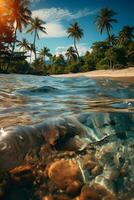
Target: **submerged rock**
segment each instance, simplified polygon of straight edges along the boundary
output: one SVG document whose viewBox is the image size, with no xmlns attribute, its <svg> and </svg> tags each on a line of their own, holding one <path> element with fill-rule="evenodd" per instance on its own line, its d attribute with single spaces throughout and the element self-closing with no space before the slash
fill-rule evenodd
<svg viewBox="0 0 134 200">
<path fill-rule="evenodd" d="M 88 199 L 96 200 L 100 200 L 102 199 L 98 196 L 100 195 L 98 194 L 93 186 L 85 185 L 82 189 L 80 195 L 78 199 L 81 200 L 90 200 Z"/>
<path fill-rule="evenodd" d="M 49 166 L 48 171 L 48 176 L 49 178 L 57 188 L 62 190 L 67 193 L 72 194 L 74 195 L 78 193 L 83 183 L 81 171 L 76 161 L 70 160 L 66 160 L 62 159 L 54 162 Z"/>
<path fill-rule="evenodd" d="M 31 153 L 38 154 L 38 152 L 40 148 L 43 144 L 50 146 L 50 148 L 54 148 L 58 150 L 65 150 L 80 151 L 84 149 L 88 144 L 88 139 L 83 139 L 88 136 L 88 132 L 86 129 L 78 120 L 73 117 L 69 118 L 57 118 L 57 120 L 51 119 L 45 122 L 34 127 L 22 127 L 22 126 L 6 128 L 5 129 L 1 129 L 0 136 L 0 170 L 9 170 L 13 168 L 22 164 L 26 155 Z"/>
<path fill-rule="evenodd" d="M 0 179 L 0 195 L 7 200 L 17 200 L 13 197 L 19 198 L 23 192 L 25 197 L 21 200 L 37 200 L 90 200 L 88 199 L 97 200 L 131 200 L 134 196 L 134 142 L 133 133 L 134 129 L 130 126 L 122 126 L 119 118 L 112 113 L 108 113 L 104 116 L 98 112 L 91 119 L 91 114 L 87 115 L 83 118 L 75 117 L 69 117 L 53 119 L 47 119 L 44 123 L 31 127 L 5 128 L 0 135 L 0 169 L 8 171 L 9 179 L 3 182 L 4 179 Z M 121 117 L 122 122 L 125 123 L 124 117 Z M 127 124 L 129 119 L 132 124 L 130 117 L 127 117 Z M 8 187 L 8 196 L 6 192 L 7 189 Z"/>
<path fill-rule="evenodd" d="M 108 179 L 107 180 L 104 176 L 100 175 L 98 176 L 94 179 L 94 180 L 92 184 L 100 194 L 102 197 L 105 196 L 109 196 L 111 198 L 115 198 L 115 190 L 113 182 Z"/>
<path fill-rule="evenodd" d="M 41 139 L 41 137 L 38 133 L 36 128 L 34 127 L 25 127 L 20 126 L 16 127 L 12 127 L 1 130 L 0 135 L 0 171 L 8 171 L 22 164 L 26 155 L 33 152 L 35 155 L 35 152 L 39 150 L 40 147 L 43 142 Z"/>
</svg>

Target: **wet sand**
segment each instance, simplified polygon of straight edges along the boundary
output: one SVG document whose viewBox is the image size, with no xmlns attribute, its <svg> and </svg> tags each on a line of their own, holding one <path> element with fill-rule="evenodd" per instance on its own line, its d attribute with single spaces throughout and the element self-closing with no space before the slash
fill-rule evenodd
<svg viewBox="0 0 134 200">
<path fill-rule="evenodd" d="M 73 73 L 68 74 L 52 75 L 54 77 L 77 77 L 84 76 L 92 78 L 101 78 L 105 77 L 115 79 L 115 80 L 118 79 L 129 81 L 132 81 L 130 82 L 134 81 L 134 67 L 131 67 L 131 68 L 116 70 L 97 70 L 88 72 L 78 73 L 73 74 Z"/>
</svg>

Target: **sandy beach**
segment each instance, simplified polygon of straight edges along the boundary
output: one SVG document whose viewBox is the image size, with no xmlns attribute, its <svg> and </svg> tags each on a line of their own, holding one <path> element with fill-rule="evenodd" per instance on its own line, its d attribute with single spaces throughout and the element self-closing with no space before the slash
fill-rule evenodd
<svg viewBox="0 0 134 200">
<path fill-rule="evenodd" d="M 131 78 L 131 82 L 133 80 L 134 82 L 134 67 L 131 67 L 131 68 L 116 70 L 99 70 L 88 72 L 81 73 L 71 74 L 66 74 L 54 75 L 51 76 L 55 77 L 77 77 L 84 76 L 94 78 L 100 78 L 104 77 L 113 78 L 115 79 L 118 78 L 130 80 Z"/>
</svg>

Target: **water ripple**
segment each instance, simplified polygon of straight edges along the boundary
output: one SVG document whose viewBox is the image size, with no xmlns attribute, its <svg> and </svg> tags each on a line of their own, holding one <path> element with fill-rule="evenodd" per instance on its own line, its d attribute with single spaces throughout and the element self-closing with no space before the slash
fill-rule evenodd
<svg viewBox="0 0 134 200">
<path fill-rule="evenodd" d="M 85 77 L 69 78 L 62 78 L 26 75 L 2 75 L 0 78 L 0 118 L 1 126 L 6 126 L 14 124 L 34 124 L 43 120 L 50 116 L 57 117 L 58 115 L 62 115 L 79 114 L 85 112 L 134 112 L 134 84 L 125 82 L 109 80 L 110 79 L 93 79 Z"/>
</svg>

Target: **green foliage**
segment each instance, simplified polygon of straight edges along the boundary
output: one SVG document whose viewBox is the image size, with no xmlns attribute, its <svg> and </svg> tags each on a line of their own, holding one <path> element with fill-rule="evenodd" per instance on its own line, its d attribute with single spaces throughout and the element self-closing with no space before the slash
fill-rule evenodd
<svg viewBox="0 0 134 200">
<path fill-rule="evenodd" d="M 96 65 L 96 69 L 99 70 L 104 70 L 109 69 L 108 60 L 106 57 L 104 58 L 102 58 Z"/>
<path fill-rule="evenodd" d="M 84 63 L 82 67 L 82 71 L 85 72 L 95 70 L 96 66 L 95 68 L 95 63 L 94 54 L 87 51 L 85 55 L 84 54 L 83 59 Z"/>
<path fill-rule="evenodd" d="M 77 53 L 75 49 L 71 46 L 71 47 L 68 48 L 66 54 L 65 54 L 67 58 L 67 62 L 69 66 L 71 63 L 76 61 L 77 59 Z"/>
<path fill-rule="evenodd" d="M 74 41 L 74 48 L 78 57 L 78 60 L 80 60 L 80 58 L 78 50 L 76 44 L 76 40 L 78 43 L 83 36 L 84 35 L 83 30 L 83 28 L 82 30 L 77 22 L 76 22 L 72 24 L 70 24 L 70 26 L 67 30 L 68 37 L 72 37 Z"/>
<path fill-rule="evenodd" d="M 32 72 L 32 74 L 36 74 L 39 75 L 44 74 L 44 64 L 42 59 L 38 58 L 39 59 L 34 60 L 32 64 L 31 74 Z"/>
<path fill-rule="evenodd" d="M 108 49 L 105 54 L 105 55 L 107 59 L 108 61 L 109 59 L 109 64 L 111 61 L 111 68 L 114 68 L 119 65 L 119 66 L 124 65 L 126 65 L 126 51 L 124 47 L 113 47 L 109 49 Z"/>
<path fill-rule="evenodd" d="M 50 60 L 52 56 L 52 54 L 50 53 L 50 49 L 46 47 L 42 48 L 44 49 L 41 49 L 39 56 L 39 57 L 45 61 L 43 62 L 46 62 L 46 58 L 47 56 Z"/>
<path fill-rule="evenodd" d="M 126 45 L 129 43 L 127 42 L 132 42 L 132 41 L 134 38 L 134 27 L 130 26 L 124 26 L 120 32 L 119 33 L 119 44 L 122 45 Z"/>
<path fill-rule="evenodd" d="M 7 9 L 9 10 L 8 15 L 4 13 L 0 20 L 0 72 L 5 73 L 27 73 L 41 75 L 71 73 L 84 72 L 93 70 L 121 68 L 129 66 L 134 66 L 134 27 L 127 25 L 122 28 L 118 35 L 114 35 L 111 31 L 112 31 L 112 25 L 118 21 L 115 18 L 116 13 L 110 8 L 105 8 L 101 9 L 97 16 L 95 21 L 97 29 L 99 29 L 101 34 L 106 31 L 108 37 L 103 41 L 98 41 L 93 43 L 91 52 L 86 51 L 85 55 L 80 57 L 77 47 L 77 44 L 83 36 L 85 32 L 81 28 L 77 22 L 71 24 L 67 31 L 68 37 L 72 38 L 74 43 L 74 47 L 69 47 L 65 55 L 52 55 L 48 47 L 42 48 L 37 57 L 36 40 L 39 36 L 39 30 L 45 34 L 46 34 L 46 29 L 44 26 L 44 21 L 43 21 L 37 17 L 31 19 L 31 12 L 29 9 L 29 4 L 30 0 L 15 0 L 11 1 L 5 0 L 5 6 L 7 3 Z M 28 25 L 27 33 L 34 33 L 33 44 L 30 44 L 26 39 L 22 39 L 22 41 L 17 41 L 17 29 L 21 32 L 23 27 Z M 32 51 L 35 55 L 35 59 L 31 66 L 27 63 L 25 53 L 29 52 L 30 56 L 30 64 L 32 59 Z M 16 41 L 21 50 L 22 48 L 24 52 L 14 52 Z M 12 22 L 10 14 L 13 17 Z M 13 25 L 16 24 L 16 27 Z"/>
<path fill-rule="evenodd" d="M 0 72 L 3 73 L 15 73 L 24 74 L 28 74 L 30 71 L 30 67 L 29 63 L 25 60 L 15 60 L 8 62 L 4 61 L 4 63 L 1 59 L 0 64 Z"/>
<path fill-rule="evenodd" d="M 77 61 L 73 63 L 66 67 L 65 72 L 67 73 L 71 73 L 69 72 L 74 73 L 81 72 L 80 67 L 81 69 L 81 63 L 80 65 L 79 61 Z"/>
<path fill-rule="evenodd" d="M 36 38 L 40 39 L 39 38 L 39 31 L 44 33 L 45 35 L 46 33 L 46 28 L 44 27 L 44 23 L 46 23 L 37 17 L 33 18 L 31 18 L 30 27 L 27 31 L 27 33 L 32 33 L 30 34 L 34 33 L 34 37 L 33 44 L 34 47 L 35 61 L 37 57 L 36 56 L 36 44 L 35 46 L 36 42 Z"/>
<path fill-rule="evenodd" d="M 53 61 L 53 65 L 56 66 L 65 66 L 66 64 L 66 62 L 64 57 L 61 53 L 60 55 L 55 57 Z"/>
<path fill-rule="evenodd" d="M 113 23 L 117 23 L 117 20 L 113 18 L 116 14 L 116 12 L 111 9 L 107 8 L 102 8 L 99 12 L 96 18 L 95 22 L 97 30 L 99 29 L 101 34 L 105 31 L 103 30 L 106 30 L 109 38 L 110 38 L 111 32 L 112 27 L 113 29 L 112 25 Z"/>
<path fill-rule="evenodd" d="M 106 52 L 109 48 L 109 42 L 105 41 L 101 41 L 99 42 L 93 43 L 92 49 L 92 53 L 91 56 L 92 54 L 92 59 L 94 63 L 95 66 L 97 66 L 97 65 L 101 60 L 105 58 L 105 54 Z"/>
<path fill-rule="evenodd" d="M 127 61 L 127 65 L 132 66 L 130 65 L 134 65 L 134 42 L 129 42 L 127 46 L 126 47 L 126 55 Z"/>
</svg>

